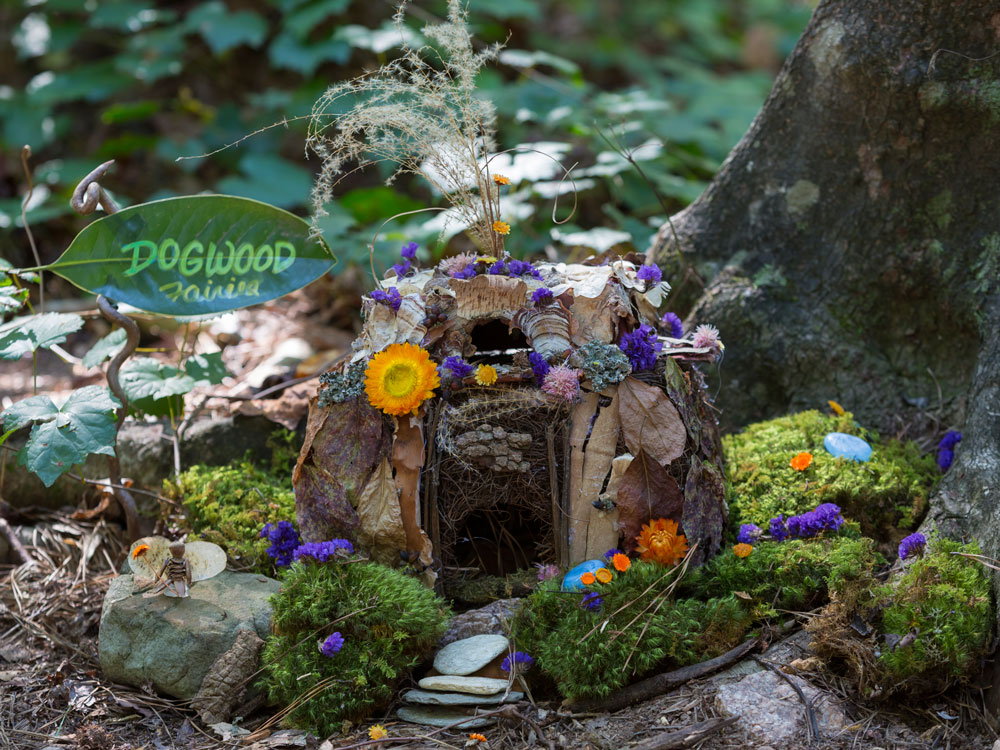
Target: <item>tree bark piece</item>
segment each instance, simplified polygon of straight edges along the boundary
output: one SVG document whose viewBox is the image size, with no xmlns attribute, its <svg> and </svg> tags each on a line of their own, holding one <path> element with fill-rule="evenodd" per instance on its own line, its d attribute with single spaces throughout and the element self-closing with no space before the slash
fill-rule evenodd
<svg viewBox="0 0 1000 750">
<path fill-rule="evenodd" d="M 606 698 L 600 699 L 588 699 L 568 702 L 565 707 L 576 713 L 585 713 L 599 711 L 613 713 L 629 706 L 658 696 L 691 680 L 702 677 L 738 661 L 757 645 L 757 639 L 751 639 L 719 656 L 700 663 L 688 666 L 666 673 L 662 673 L 633 684 Z"/>
<path fill-rule="evenodd" d="M 687 748 L 701 742 L 708 736 L 735 724 L 740 718 L 739 716 L 723 718 L 716 718 L 696 723 L 677 731 L 666 732 L 634 746 L 630 750 L 672 750 L 678 748 Z"/>
<path fill-rule="evenodd" d="M 569 428 L 569 449 L 568 476 L 565 481 L 568 487 L 568 495 L 565 510 L 567 529 L 569 564 L 575 564 L 581 561 L 582 557 L 574 556 L 573 549 L 579 549 L 582 556 L 586 543 L 586 524 L 589 518 L 589 503 L 584 500 L 582 494 L 584 478 L 585 456 L 584 449 L 591 426 L 598 408 L 598 395 L 594 393 L 585 393 L 579 403 L 574 407 Z"/>
<path fill-rule="evenodd" d="M 617 396 L 613 396 L 610 404 L 599 409 L 584 450 L 584 461 L 579 492 L 571 507 L 572 517 L 583 522 L 583 526 L 575 531 L 571 548 L 571 558 L 574 563 L 594 556 L 599 557 L 617 541 L 617 533 L 612 522 L 609 529 L 606 519 L 594 519 L 599 512 L 592 504 L 597 500 L 606 479 L 610 473 L 620 434 Z M 609 538 L 612 532 L 614 537 L 609 544 L 595 554 L 592 550 Z"/>
</svg>

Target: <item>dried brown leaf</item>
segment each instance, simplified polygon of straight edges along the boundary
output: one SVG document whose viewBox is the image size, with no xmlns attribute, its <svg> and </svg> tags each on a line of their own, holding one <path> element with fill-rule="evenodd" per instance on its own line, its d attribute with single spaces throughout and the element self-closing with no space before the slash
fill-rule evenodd
<svg viewBox="0 0 1000 750">
<path fill-rule="evenodd" d="M 652 519 L 665 518 L 680 522 L 684 507 L 684 494 L 676 482 L 657 461 L 643 451 L 639 451 L 626 469 L 617 493 L 616 502 L 619 513 L 619 527 L 622 532 L 624 549 L 629 553 L 636 548 L 636 537 L 640 534 L 642 525 Z"/>
<path fill-rule="evenodd" d="M 677 410 L 662 390 L 630 376 L 618 386 L 619 410 L 626 445 L 633 454 L 638 455 L 639 451 L 645 451 L 653 460 L 665 466 L 683 454 L 687 437 L 685 427 Z"/>
<path fill-rule="evenodd" d="M 398 551 L 406 548 L 406 534 L 402 520 L 397 490 L 393 477 L 392 467 L 387 458 L 383 460 L 361 492 L 357 509 L 359 520 L 359 539 L 363 544 L 371 549 L 373 558 L 386 564 L 398 561 Z"/>
</svg>

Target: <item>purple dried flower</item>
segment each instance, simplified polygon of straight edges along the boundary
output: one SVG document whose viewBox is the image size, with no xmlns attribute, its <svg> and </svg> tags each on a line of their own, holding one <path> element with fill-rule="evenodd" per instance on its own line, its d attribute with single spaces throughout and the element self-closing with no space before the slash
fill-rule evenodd
<svg viewBox="0 0 1000 750">
<path fill-rule="evenodd" d="M 621 550 L 616 548 L 612 548 L 605 552 L 603 557 L 610 562 L 616 554 L 624 554 Z"/>
<path fill-rule="evenodd" d="M 647 324 L 642 324 L 638 329 L 622 334 L 619 347 L 629 358 L 633 371 L 652 370 L 655 365 L 657 354 L 662 350 L 662 343 L 657 338 L 655 330 Z"/>
<path fill-rule="evenodd" d="M 787 522 L 788 532 L 793 536 L 799 538 L 807 538 L 818 535 L 824 531 L 836 531 L 843 525 L 844 521 L 839 506 L 831 503 L 826 503 L 818 506 L 812 511 L 789 518 Z"/>
<path fill-rule="evenodd" d="M 661 317 L 661 322 L 665 327 L 669 329 L 671 338 L 679 339 L 683 337 L 684 333 L 683 324 L 679 316 L 672 312 L 667 312 Z"/>
<path fill-rule="evenodd" d="M 451 272 L 451 277 L 457 279 L 470 279 L 476 277 L 476 268 L 474 262 L 460 269 Z"/>
<path fill-rule="evenodd" d="M 660 283 L 662 280 L 662 271 L 657 265 L 642 265 L 637 272 L 637 278 L 648 282 L 650 287 Z"/>
<path fill-rule="evenodd" d="M 502 275 L 506 273 L 507 267 L 505 263 L 501 260 L 498 260 L 487 268 L 487 273 L 491 275 Z"/>
<path fill-rule="evenodd" d="M 513 654 L 513 658 L 509 655 L 502 661 L 501 668 L 504 672 L 511 672 L 512 663 L 517 672 L 524 672 L 531 668 L 535 661 L 531 656 L 524 652 L 517 651 Z"/>
<path fill-rule="evenodd" d="M 410 260 L 404 258 L 400 263 L 394 264 L 391 268 L 395 273 L 397 279 L 402 279 L 413 272 L 413 268 Z"/>
<path fill-rule="evenodd" d="M 293 553 L 294 561 L 309 559 L 316 562 L 326 562 L 333 557 L 354 554 L 354 547 L 347 539 L 334 539 L 329 541 L 319 542 L 312 542 L 300 545 Z"/>
<path fill-rule="evenodd" d="M 409 242 L 404 244 L 401 250 L 401 258 L 411 261 L 414 261 L 416 257 L 416 253 L 419 246 L 416 242 Z"/>
<path fill-rule="evenodd" d="M 511 277 L 519 277 L 527 275 L 537 279 L 541 279 L 541 274 L 530 262 L 518 260 L 511 260 L 508 265 L 508 272 Z"/>
<path fill-rule="evenodd" d="M 937 463 L 942 472 L 946 472 L 952 464 L 954 459 L 954 450 L 957 445 L 962 439 L 962 433 L 954 430 L 949 430 L 941 440 L 938 447 Z"/>
<path fill-rule="evenodd" d="M 471 375 L 474 369 L 472 365 L 468 363 L 459 356 L 448 356 L 441 365 L 441 370 L 447 370 L 450 375 L 457 379 L 462 379 Z"/>
<path fill-rule="evenodd" d="M 582 598 L 581 606 L 591 611 L 595 611 L 599 610 L 603 603 L 603 598 L 596 592 L 589 592 Z"/>
<path fill-rule="evenodd" d="M 926 546 L 927 542 L 926 537 L 922 534 L 918 532 L 905 537 L 900 543 L 898 549 L 899 558 L 903 560 L 922 554 Z"/>
<path fill-rule="evenodd" d="M 954 460 L 954 452 L 949 449 L 940 449 L 937 458 L 937 463 L 941 471 L 944 472 L 948 471 Z"/>
<path fill-rule="evenodd" d="M 396 287 L 389 287 L 385 290 L 377 289 L 372 291 L 369 296 L 377 303 L 383 304 L 388 306 L 394 311 L 398 311 L 401 305 L 402 297 Z"/>
<path fill-rule="evenodd" d="M 532 301 L 537 308 L 552 303 L 554 299 L 554 296 L 550 288 L 545 287 L 540 287 L 532 292 L 531 297 Z"/>
<path fill-rule="evenodd" d="M 961 441 L 963 437 L 961 432 L 949 429 L 939 443 L 939 448 L 952 449 Z"/>
<path fill-rule="evenodd" d="M 550 366 L 542 355 L 536 352 L 531 352 L 528 357 L 536 380 L 536 384 L 541 386 L 550 369 Z"/>
<path fill-rule="evenodd" d="M 769 535 L 776 541 L 781 542 L 788 538 L 789 534 L 783 514 L 780 514 L 775 518 L 770 519 L 769 524 Z"/>
<path fill-rule="evenodd" d="M 744 544 L 755 545 L 764 533 L 756 524 L 742 524 L 740 530 L 737 536 L 737 542 Z"/>
<path fill-rule="evenodd" d="M 275 524 L 267 523 L 260 532 L 259 537 L 268 539 L 272 544 L 266 551 L 267 555 L 275 560 L 275 566 L 282 567 L 290 565 L 293 559 L 294 552 L 300 545 L 300 537 L 294 525 L 288 521 L 280 521 Z"/>
<path fill-rule="evenodd" d="M 329 658 L 333 658 L 341 649 L 344 643 L 344 639 L 340 632 L 334 632 L 320 644 L 319 649 L 320 653 Z"/>
</svg>

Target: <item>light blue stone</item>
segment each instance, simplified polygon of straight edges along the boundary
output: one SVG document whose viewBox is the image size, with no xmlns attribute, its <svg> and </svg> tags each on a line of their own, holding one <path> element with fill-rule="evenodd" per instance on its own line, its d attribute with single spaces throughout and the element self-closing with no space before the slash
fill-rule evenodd
<svg viewBox="0 0 1000 750">
<path fill-rule="evenodd" d="M 602 560 L 589 560 L 579 564 L 566 573 L 563 579 L 561 587 L 563 591 L 583 591 L 587 589 L 580 581 L 580 577 L 587 572 L 595 572 L 601 568 L 606 567 L 606 561 Z"/>
<path fill-rule="evenodd" d="M 824 447 L 833 456 L 866 463 L 872 455 L 872 448 L 865 440 L 849 434 L 838 432 L 833 432 L 826 435 L 824 439 Z"/>
</svg>

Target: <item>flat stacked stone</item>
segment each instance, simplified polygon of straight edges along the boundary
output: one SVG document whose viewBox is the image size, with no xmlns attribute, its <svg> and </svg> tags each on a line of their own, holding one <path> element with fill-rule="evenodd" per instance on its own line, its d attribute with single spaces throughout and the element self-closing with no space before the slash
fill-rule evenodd
<svg viewBox="0 0 1000 750">
<path fill-rule="evenodd" d="M 449 726 L 467 716 L 469 720 L 457 725 L 456 729 L 472 729 L 492 725 L 496 720 L 492 717 L 474 717 L 476 709 L 483 708 L 489 710 L 503 703 L 515 702 L 523 699 L 523 692 L 508 691 L 509 684 L 507 680 L 490 677 L 483 673 L 496 673 L 494 662 L 509 652 L 510 644 L 504 635 L 484 634 L 457 640 L 445 646 L 435 655 L 432 674 L 419 681 L 417 689 L 408 691 L 400 697 L 405 704 L 397 712 L 398 719 L 408 722 L 437 727 Z"/>
</svg>

